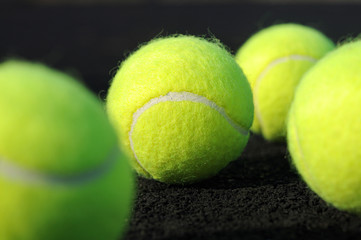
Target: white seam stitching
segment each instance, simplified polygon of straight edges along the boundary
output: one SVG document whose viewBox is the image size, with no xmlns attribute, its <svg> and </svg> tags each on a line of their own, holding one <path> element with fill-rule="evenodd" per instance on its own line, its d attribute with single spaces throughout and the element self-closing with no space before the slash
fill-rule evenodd
<svg viewBox="0 0 361 240">
<path fill-rule="evenodd" d="M 134 113 L 130 131 L 129 131 L 128 135 L 129 135 L 130 146 L 136 160 L 142 169 L 149 174 L 150 174 L 144 167 L 139 160 L 135 152 L 134 145 L 132 138 L 132 134 L 138 119 L 146 110 L 155 105 L 162 102 L 173 101 L 173 102 L 188 101 L 202 103 L 210 107 L 215 110 L 222 115 L 231 126 L 238 132 L 243 135 L 248 135 L 248 130 L 244 128 L 232 120 L 227 114 L 224 109 L 220 107 L 215 103 L 211 101 L 205 97 L 192 93 L 182 91 L 184 92 L 170 92 L 166 95 L 151 99 Z"/>
<path fill-rule="evenodd" d="M 115 147 L 109 154 L 106 159 L 97 167 L 83 172 L 79 174 L 66 176 L 62 175 L 49 174 L 40 172 L 39 171 L 26 169 L 22 167 L 17 164 L 12 163 L 4 158 L 0 157 L 0 175 L 7 177 L 9 179 L 15 180 L 19 180 L 27 183 L 38 184 L 43 184 L 70 185 L 76 185 L 85 183 L 96 179 L 104 174 L 110 170 L 120 156 L 119 153 L 118 147 Z"/>
<path fill-rule="evenodd" d="M 318 60 L 314 58 L 309 56 L 297 55 L 290 55 L 284 57 L 278 58 L 274 60 L 266 66 L 266 67 L 257 78 L 254 87 L 254 100 L 255 98 L 254 105 L 255 115 L 259 123 L 261 132 L 262 132 L 264 124 L 259 110 L 258 101 L 258 90 L 260 83 L 267 73 L 274 67 L 279 64 L 292 60 L 299 61 L 304 61 L 315 62 Z"/>
<path fill-rule="evenodd" d="M 300 136 L 298 130 L 297 126 L 297 122 L 295 113 L 293 113 L 294 120 L 294 129 L 297 147 L 299 151 L 301 159 L 300 160 L 302 163 L 304 167 L 306 172 L 305 173 L 311 180 L 316 191 L 322 195 L 324 195 L 324 191 L 319 188 L 318 183 L 315 178 L 311 172 L 308 162 L 306 161 L 304 152 L 301 146 Z M 299 173 L 302 177 L 303 178 L 300 171 L 299 172 Z"/>
</svg>

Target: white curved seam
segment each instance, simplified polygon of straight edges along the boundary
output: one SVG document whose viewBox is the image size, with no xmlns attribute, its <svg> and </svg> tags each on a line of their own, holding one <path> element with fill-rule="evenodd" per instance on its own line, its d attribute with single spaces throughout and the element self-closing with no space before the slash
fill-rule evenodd
<svg viewBox="0 0 361 240">
<path fill-rule="evenodd" d="M 119 154 L 118 147 L 115 147 L 101 164 L 95 168 L 88 170 L 78 174 L 70 175 L 60 175 L 44 173 L 36 170 L 28 169 L 22 167 L 18 164 L 12 162 L 5 158 L 0 156 L 0 175 L 8 179 L 24 182 L 28 184 L 42 184 L 67 185 L 76 185 L 85 183 L 96 179 L 109 171 L 115 164 L 120 155 Z"/>
<path fill-rule="evenodd" d="M 296 143 L 299 150 L 300 155 L 302 160 L 304 160 L 304 156 L 301 146 L 300 142 L 299 137 L 298 131 L 296 125 L 294 128 L 296 140 Z"/>
<path fill-rule="evenodd" d="M 296 61 L 304 61 L 315 62 L 318 60 L 314 58 L 309 56 L 297 55 L 290 55 L 288 56 L 282 57 L 274 60 L 269 64 L 266 67 L 261 73 L 256 80 L 254 88 L 254 100 L 255 98 L 254 104 L 255 114 L 260 126 L 261 132 L 264 125 L 259 108 L 258 103 L 258 89 L 261 82 L 268 72 L 277 65 L 285 62 L 293 60 Z"/>
<path fill-rule="evenodd" d="M 130 131 L 128 132 L 129 138 L 130 146 L 136 160 L 141 167 L 145 171 L 149 174 L 149 173 L 144 167 L 138 158 L 135 151 L 132 136 L 135 126 L 140 116 L 147 110 L 153 106 L 159 103 L 166 102 L 175 102 L 188 101 L 192 102 L 201 103 L 205 105 L 210 107 L 215 110 L 224 117 L 225 120 L 238 132 L 243 135 L 248 135 L 248 129 L 244 128 L 231 119 L 222 107 L 219 106 L 214 102 L 210 100 L 203 96 L 198 95 L 193 93 L 182 91 L 184 92 L 170 92 L 166 95 L 151 99 L 134 113 Z"/>
<path fill-rule="evenodd" d="M 305 156 L 302 149 L 299 135 L 297 127 L 296 122 L 294 123 L 295 125 L 294 130 L 295 134 L 296 142 L 300 156 L 300 161 L 302 161 L 303 165 L 304 166 L 306 171 L 308 175 L 308 177 L 310 177 L 312 182 L 314 183 L 316 188 L 319 190 L 319 189 L 317 185 L 314 177 L 313 174 L 311 174 L 310 168 L 306 160 L 305 161 Z M 295 121 L 297 120 L 293 120 Z"/>
</svg>

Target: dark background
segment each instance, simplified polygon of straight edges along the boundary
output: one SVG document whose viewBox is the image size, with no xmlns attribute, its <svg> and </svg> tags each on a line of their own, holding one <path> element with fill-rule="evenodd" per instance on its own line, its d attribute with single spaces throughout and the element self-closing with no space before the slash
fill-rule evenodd
<svg viewBox="0 0 361 240">
<path fill-rule="evenodd" d="M 142 43 L 155 37 L 178 33 L 217 37 L 234 53 L 249 36 L 258 30 L 276 23 L 295 22 L 315 27 L 337 42 L 356 36 L 361 32 L 361 6 L 358 1 L 289 1 L 285 0 L 271 1 L 195 1 L 148 1 L 144 0 L 130 1 L 100 0 L 48 1 L 9 1 L 0 2 L 0 60 L 18 58 L 43 62 L 58 69 L 68 72 L 84 82 L 96 94 L 104 100 L 111 79 L 119 63 Z M 307 239 L 361 239 L 361 221 L 359 217 L 339 211 L 329 206 L 308 189 L 292 167 L 285 143 L 267 143 L 260 137 L 252 135 L 249 144 L 240 158 L 231 164 L 216 177 L 196 184 L 185 186 L 171 186 L 145 179 L 138 179 L 138 195 L 126 239 Z"/>
</svg>

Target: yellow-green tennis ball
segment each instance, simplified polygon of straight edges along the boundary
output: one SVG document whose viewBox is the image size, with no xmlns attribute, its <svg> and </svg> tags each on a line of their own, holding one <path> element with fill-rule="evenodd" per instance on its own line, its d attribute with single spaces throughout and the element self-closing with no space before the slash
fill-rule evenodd
<svg viewBox="0 0 361 240">
<path fill-rule="evenodd" d="M 139 49 L 123 62 L 112 83 L 107 99 L 107 106 L 108 112 L 121 137 L 122 145 L 131 157 L 133 166 L 140 175 L 168 183 L 188 183 L 207 178 L 216 174 L 230 162 L 239 156 L 247 142 L 249 135 L 248 131 L 253 119 L 253 106 L 251 89 L 240 68 L 230 54 L 219 44 L 201 38 L 190 36 L 178 36 L 153 40 Z"/>
<path fill-rule="evenodd" d="M 262 134 L 266 140 L 283 140 L 286 134 L 286 117 L 292 100 L 294 95 L 294 89 L 305 72 L 318 60 L 328 52 L 334 48 L 334 44 L 328 38 L 318 31 L 309 27 L 297 24 L 279 24 L 262 30 L 251 37 L 239 50 L 236 55 L 236 60 L 244 71 L 253 91 L 255 116 L 251 129 L 254 133 Z"/>
<path fill-rule="evenodd" d="M 0 192 L 0 240 L 91 240 L 117 240 L 122 232 L 130 212 L 133 193 L 133 177 L 126 159 L 118 149 L 116 133 L 112 128 L 100 102 L 82 86 L 68 76 L 39 64 L 15 61 L 8 61 L 0 65 Z"/>
<path fill-rule="evenodd" d="M 288 122 L 288 139 L 289 149 L 295 165 L 305 181 L 319 196 L 339 209 L 361 213 L 361 112 L 360 108 L 361 102 L 361 41 L 353 43 L 349 43 L 330 53 L 317 63 L 303 78 L 296 91 L 294 101 L 291 105 Z"/>
</svg>

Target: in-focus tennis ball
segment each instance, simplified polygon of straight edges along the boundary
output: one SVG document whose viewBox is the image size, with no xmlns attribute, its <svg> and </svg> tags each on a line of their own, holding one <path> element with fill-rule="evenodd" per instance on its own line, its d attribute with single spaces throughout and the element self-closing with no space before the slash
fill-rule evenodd
<svg viewBox="0 0 361 240">
<path fill-rule="evenodd" d="M 7 240 L 81 240 L 118 239 L 122 232 L 130 212 L 133 195 L 133 177 L 126 159 L 117 148 L 117 138 L 99 101 L 82 86 L 68 76 L 39 64 L 15 61 L 8 61 L 0 65 L 0 187 L 1 191 L 0 202 L 0 239 Z"/>
<path fill-rule="evenodd" d="M 214 175 L 231 161 L 239 156 L 247 142 L 249 135 L 248 131 L 253 119 L 253 106 L 251 89 L 240 68 L 232 57 L 220 44 L 196 37 L 190 36 L 177 36 L 153 40 L 142 47 L 123 62 L 112 83 L 107 100 L 107 108 L 111 118 L 119 133 L 123 147 L 132 158 L 132 164 L 138 173 L 147 178 L 151 178 L 168 183 L 188 183 L 200 180 Z"/>
<path fill-rule="evenodd" d="M 361 112 L 361 41 L 347 44 L 328 54 L 306 73 L 296 91 L 294 101 L 291 105 L 288 122 L 288 139 L 289 149 L 296 167 L 306 182 L 319 196 L 339 209 L 361 213 Z"/>
<path fill-rule="evenodd" d="M 241 67 L 250 83 L 253 92 L 255 116 L 251 130 L 256 133 L 261 134 L 268 140 L 283 140 L 286 135 L 286 117 L 292 100 L 294 95 L 294 89 L 303 75 L 314 63 L 328 52 L 334 48 L 334 44 L 328 38 L 318 31 L 312 28 L 297 24 L 279 24 L 262 30 L 251 37 L 239 50 L 236 55 L 236 60 Z"/>
</svg>

